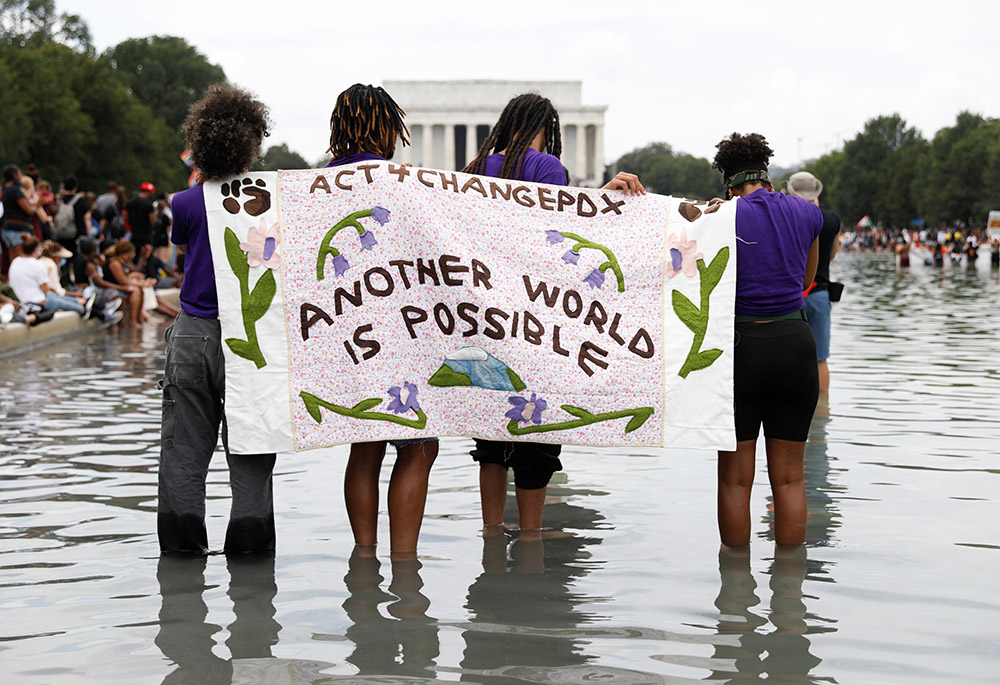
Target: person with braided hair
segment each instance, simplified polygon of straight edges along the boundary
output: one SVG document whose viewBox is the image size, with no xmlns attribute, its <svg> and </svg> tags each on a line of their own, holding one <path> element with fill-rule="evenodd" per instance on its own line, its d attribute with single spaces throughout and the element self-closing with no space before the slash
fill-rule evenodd
<svg viewBox="0 0 1000 685">
<path fill-rule="evenodd" d="M 515 96 L 508 102 L 475 158 L 464 168 L 462 172 L 488 176 L 564 186 L 568 184 L 568 175 L 559 158 L 562 148 L 558 111 L 548 99 L 538 94 L 529 93 Z M 520 532 L 540 535 L 547 486 L 553 474 L 563 468 L 560 461 L 561 445 L 540 443 L 491 441 L 476 439 L 471 455 L 480 465 L 480 489 L 484 534 L 488 536 L 502 532 L 509 469 L 513 469 Z M 603 188 L 645 195 L 645 189 L 634 174 L 620 172 Z"/>
<path fill-rule="evenodd" d="M 339 95 L 330 119 L 331 134 L 329 151 L 333 158 L 326 166 L 331 167 L 371 160 L 384 161 L 392 156 L 398 141 L 407 146 L 409 132 L 403 120 L 405 113 L 382 87 L 354 84 Z M 438 453 L 438 438 L 388 441 L 398 451 L 388 487 L 388 505 L 390 529 L 390 552 L 394 560 L 415 558 L 418 538 L 424 512 L 430 471 Z M 387 446 L 387 440 L 352 444 L 344 479 L 345 503 L 355 542 L 362 554 L 373 555 L 377 539 L 377 520 L 379 497 L 379 476 Z"/>
<path fill-rule="evenodd" d="M 774 500 L 774 538 L 779 545 L 804 543 L 807 517 L 803 467 L 805 445 L 819 392 L 815 339 L 804 315 L 802 291 L 812 283 L 817 269 L 819 236 L 825 220 L 818 207 L 800 198 L 774 192 L 766 167 L 773 152 L 761 134 L 734 134 L 720 142 L 712 167 L 721 171 L 729 199 L 736 199 L 736 277 L 734 369 L 734 409 L 737 446 L 735 451 L 718 451 L 718 524 L 723 545 L 744 546 L 750 542 L 750 499 L 757 439 L 763 424 L 769 478 Z"/>
</svg>

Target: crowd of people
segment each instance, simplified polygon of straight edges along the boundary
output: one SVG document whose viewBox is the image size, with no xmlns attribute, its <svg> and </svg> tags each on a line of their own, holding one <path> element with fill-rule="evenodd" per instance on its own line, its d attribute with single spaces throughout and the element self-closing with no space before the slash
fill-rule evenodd
<svg viewBox="0 0 1000 685">
<path fill-rule="evenodd" d="M 82 191 L 75 176 L 66 176 L 56 193 L 49 182 L 40 178 L 33 163 L 24 172 L 15 164 L 3 168 L 2 223 L 3 262 L 0 266 L 0 324 L 16 323 L 36 325 L 52 319 L 57 311 L 72 311 L 84 318 L 98 319 L 106 326 L 138 327 L 150 319 L 148 311 L 156 311 L 172 319 L 179 310 L 156 294 L 157 289 L 178 287 L 183 279 L 183 256 L 171 249 L 169 238 L 173 216 L 167 195 L 157 195 L 155 185 L 146 181 L 131 197 L 126 188 L 110 181 L 104 194 Z"/>
<path fill-rule="evenodd" d="M 911 263 L 911 256 L 919 258 L 925 265 L 941 267 L 946 264 L 957 265 L 961 264 L 974 265 L 984 250 L 989 252 L 991 265 L 1000 268 L 1000 236 L 994 232 L 992 236 L 983 225 L 957 228 L 946 226 L 931 228 L 916 225 L 904 228 L 877 226 L 857 227 L 842 233 L 841 250 L 880 253 L 895 253 L 900 267 L 908 267 Z"/>
</svg>

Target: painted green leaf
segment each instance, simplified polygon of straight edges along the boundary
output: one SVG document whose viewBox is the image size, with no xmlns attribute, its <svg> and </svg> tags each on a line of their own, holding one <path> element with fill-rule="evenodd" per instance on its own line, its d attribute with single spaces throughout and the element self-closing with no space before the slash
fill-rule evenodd
<svg viewBox="0 0 1000 685">
<path fill-rule="evenodd" d="M 272 269 L 266 269 L 260 277 L 254 287 L 245 306 L 245 310 L 251 317 L 253 321 L 259 320 L 268 310 L 276 293 L 276 285 L 274 275 Z"/>
<path fill-rule="evenodd" d="M 252 346 L 248 341 L 236 338 L 228 338 L 225 342 L 234 354 L 249 360 L 253 360 Z"/>
<path fill-rule="evenodd" d="M 443 364 L 427 381 L 429 385 L 439 387 L 449 387 L 458 386 L 467 387 L 471 386 L 471 377 L 467 374 L 457 372 L 452 369 L 447 364 Z"/>
<path fill-rule="evenodd" d="M 359 402 L 351 408 L 351 409 L 363 412 L 373 408 L 381 404 L 382 400 L 378 398 L 369 398 Z"/>
<path fill-rule="evenodd" d="M 682 293 L 675 289 L 672 293 L 672 302 L 673 308 L 679 319 L 691 330 L 697 333 L 704 328 L 701 311 Z"/>
<path fill-rule="evenodd" d="M 710 292 L 717 286 L 725 272 L 729 259 L 729 247 L 722 247 L 708 266 L 702 276 L 704 278 Z"/>
<path fill-rule="evenodd" d="M 306 392 L 301 392 L 300 396 L 310 416 L 318 423 L 322 423 L 322 415 L 320 409 L 320 400 L 316 397 Z"/>
<path fill-rule="evenodd" d="M 698 360 L 699 361 L 695 362 L 699 364 L 698 368 L 706 368 L 712 364 L 722 353 L 722 349 L 713 348 L 713 349 L 701 351 L 697 356 Z"/>
<path fill-rule="evenodd" d="M 625 433 L 629 433 L 641 427 L 650 417 L 654 413 L 654 409 L 649 407 L 644 408 L 637 408 L 633 417 L 628 423 L 625 428 Z"/>
<path fill-rule="evenodd" d="M 592 416 L 591 412 L 588 411 L 582 408 L 569 405 L 561 405 L 561 408 L 568 413 L 579 418 L 587 418 Z"/>
<path fill-rule="evenodd" d="M 509 367 L 507 367 L 507 374 L 513 385 L 516 391 L 520 392 L 524 390 L 527 386 L 517 374 Z"/>
<path fill-rule="evenodd" d="M 228 261 L 234 273 L 241 282 L 246 283 L 249 275 L 249 268 L 246 255 L 240 247 L 240 241 L 231 228 L 226 227 L 224 235 L 225 248 Z"/>
</svg>

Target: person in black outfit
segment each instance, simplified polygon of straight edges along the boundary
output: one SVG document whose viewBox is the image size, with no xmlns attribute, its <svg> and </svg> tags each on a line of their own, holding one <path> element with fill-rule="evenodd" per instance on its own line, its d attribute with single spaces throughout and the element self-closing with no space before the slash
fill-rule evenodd
<svg viewBox="0 0 1000 685">
<path fill-rule="evenodd" d="M 150 198 L 157 191 L 152 183 L 146 182 L 140 186 L 139 192 L 125 205 L 124 217 L 131 229 L 132 234 L 131 241 L 135 247 L 138 254 L 142 254 L 144 245 L 152 245 L 152 228 L 155 222 L 155 208 Z"/>
<path fill-rule="evenodd" d="M 820 392 L 825 394 L 829 388 L 829 371 L 827 361 L 830 354 L 831 322 L 832 302 L 839 299 L 839 292 L 836 298 L 832 297 L 829 269 L 830 262 L 837 252 L 840 227 L 840 218 L 835 212 L 821 208 L 823 223 L 819 238 L 819 252 L 817 268 L 813 283 L 805 292 L 806 296 L 803 305 L 816 341 Z M 785 189 L 788 194 L 807 200 L 818 207 L 823 185 L 820 180 L 808 171 L 801 171 L 791 175 L 785 183 Z M 839 289 L 843 286 L 833 285 Z"/>
</svg>

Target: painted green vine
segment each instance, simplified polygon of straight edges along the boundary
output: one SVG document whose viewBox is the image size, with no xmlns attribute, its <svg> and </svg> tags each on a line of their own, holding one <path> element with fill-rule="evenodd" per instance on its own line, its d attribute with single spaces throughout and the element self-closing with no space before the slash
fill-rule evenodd
<svg viewBox="0 0 1000 685">
<path fill-rule="evenodd" d="M 678 317 L 694 334 L 691 347 L 678 373 L 684 379 L 691 372 L 709 367 L 722 353 L 721 349 L 716 348 L 705 350 L 700 349 L 707 334 L 709 318 L 710 296 L 722 278 L 729 260 L 729 247 L 722 247 L 707 267 L 703 258 L 697 260 L 700 284 L 700 307 L 693 304 L 684 294 L 677 290 L 672 291 L 672 306 Z"/>
<path fill-rule="evenodd" d="M 259 344 L 256 328 L 256 324 L 268 310 L 276 293 L 276 283 L 273 272 L 270 268 L 266 269 L 257 280 L 251 291 L 250 284 L 250 269 L 245 252 L 240 248 L 240 241 L 231 228 L 226 227 L 224 235 L 225 249 L 228 261 L 240 284 L 241 306 L 242 318 L 246 339 L 229 338 L 224 341 L 233 353 L 255 363 L 258 370 L 267 364 Z"/>
<path fill-rule="evenodd" d="M 388 413 L 368 411 L 384 402 L 379 398 L 366 398 L 351 407 L 340 406 L 324 400 L 310 393 L 303 391 L 299 394 L 310 416 L 318 423 L 322 422 L 321 408 L 327 409 L 335 413 L 346 417 L 364 420 L 385 421 L 416 429 L 426 428 L 427 416 L 419 407 L 414 409 L 417 418 L 413 419 Z"/>
</svg>

